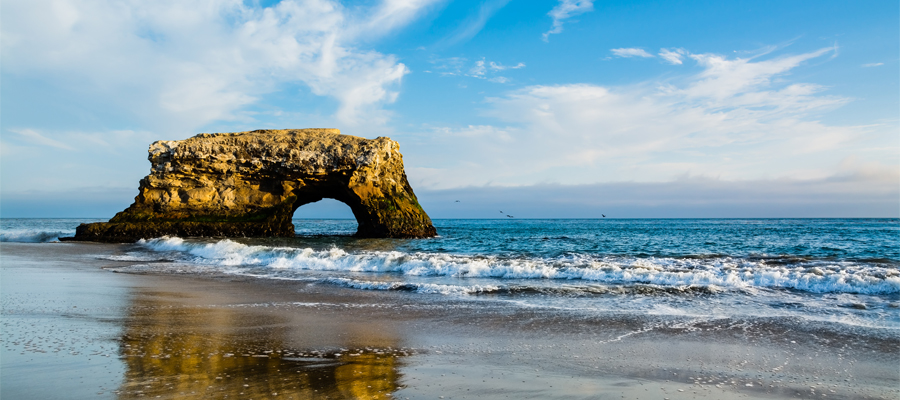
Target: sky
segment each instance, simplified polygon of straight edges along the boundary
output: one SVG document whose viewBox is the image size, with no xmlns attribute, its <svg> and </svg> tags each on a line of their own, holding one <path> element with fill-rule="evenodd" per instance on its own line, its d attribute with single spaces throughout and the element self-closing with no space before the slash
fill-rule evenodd
<svg viewBox="0 0 900 400">
<path fill-rule="evenodd" d="M 346 1 L 182 0 L 0 0 L 0 217 L 110 217 L 133 202 L 139 180 L 150 172 L 146 148 L 156 140 L 181 140 L 202 132 L 327 127 L 367 139 L 385 135 L 399 142 L 408 177 L 425 210 L 434 218 L 495 218 L 500 211 L 523 218 L 798 217 L 900 217 L 900 4 L 896 1 L 681 1 L 497 0 L 475 1 L 423 0 Z M 352 217 L 346 205 L 325 201 L 300 208 L 295 217 Z"/>
</svg>

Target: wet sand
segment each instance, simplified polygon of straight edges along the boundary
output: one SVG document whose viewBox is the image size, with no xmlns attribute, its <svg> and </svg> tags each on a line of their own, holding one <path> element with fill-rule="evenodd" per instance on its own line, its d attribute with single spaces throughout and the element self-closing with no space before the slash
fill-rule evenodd
<svg viewBox="0 0 900 400">
<path fill-rule="evenodd" d="M 196 275 L 138 275 L 111 272 L 127 263 L 99 259 L 97 255 L 122 253 L 124 246 L 80 243 L 38 244 L 3 243 L 0 247 L 0 340 L 0 398 L 85 399 L 119 398 L 208 399 L 363 399 L 560 398 L 571 399 L 806 398 L 895 399 L 900 397 L 900 340 L 894 331 L 860 334 L 824 323 L 801 323 L 772 319 L 742 320 L 630 315 L 589 316 L 575 311 L 524 308 L 514 305 L 515 297 L 491 296 L 464 299 L 394 291 L 363 291 L 302 282 Z"/>
</svg>

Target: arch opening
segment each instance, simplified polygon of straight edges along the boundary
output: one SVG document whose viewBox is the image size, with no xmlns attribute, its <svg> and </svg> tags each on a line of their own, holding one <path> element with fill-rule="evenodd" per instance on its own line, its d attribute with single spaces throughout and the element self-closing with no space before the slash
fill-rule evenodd
<svg viewBox="0 0 900 400">
<path fill-rule="evenodd" d="M 203 134 L 180 141 L 159 141 L 150 145 L 151 173 L 140 181 L 140 191 L 133 204 L 106 222 L 80 225 L 74 239 L 113 242 L 132 242 L 140 239 L 170 235 L 192 237 L 293 237 L 309 228 L 309 224 L 298 224 L 300 229 L 295 229 L 293 220 L 300 207 L 328 198 L 343 202 L 351 211 L 357 226 L 355 236 L 366 238 L 423 238 L 436 236 L 435 228 L 419 203 L 406 178 L 398 144 L 385 136 L 370 140 L 342 134 L 334 129 L 311 129 L 307 130 L 261 130 L 246 132 Z M 352 222 L 344 207 L 330 202 L 306 207 L 296 216 L 300 222 L 331 217 L 331 221 L 350 221 L 345 231 L 352 231 Z"/>
<path fill-rule="evenodd" d="M 294 226 L 295 234 L 299 236 L 351 236 L 357 233 L 358 227 L 358 222 L 350 206 L 343 202 L 332 198 L 321 198 L 323 199 L 302 204 L 294 210 L 291 220 Z"/>
</svg>

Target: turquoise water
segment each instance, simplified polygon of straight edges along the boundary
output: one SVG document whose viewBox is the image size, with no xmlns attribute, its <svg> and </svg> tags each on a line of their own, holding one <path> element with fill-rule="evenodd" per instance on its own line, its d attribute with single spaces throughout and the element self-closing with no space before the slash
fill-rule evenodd
<svg viewBox="0 0 900 400">
<path fill-rule="evenodd" d="M 226 274 L 299 281 L 363 290 L 404 292 L 424 299 L 445 297 L 506 302 L 515 307 L 545 307 L 591 313 L 618 313 L 740 318 L 792 318 L 876 329 L 900 330 L 900 219 L 656 219 L 538 220 L 506 219 L 502 220 L 434 220 L 440 237 L 428 239 L 359 239 L 352 237 L 357 225 L 354 220 L 294 220 L 298 237 L 269 239 L 156 238 L 129 245 L 114 259 L 134 263 L 121 271 L 185 274 Z M 0 241 L 42 241 L 73 233 L 80 220 L 1 220 Z"/>
<path fill-rule="evenodd" d="M 394 241 L 389 247 L 407 251 L 420 251 L 480 255 L 527 256 L 554 257 L 566 254 L 580 254 L 648 257 L 699 257 L 722 256 L 749 257 L 800 257 L 807 258 L 900 261 L 900 220 L 894 219 L 588 219 L 540 220 L 507 219 L 503 220 L 434 220 L 440 238 L 425 240 Z M 300 242 L 312 246 L 331 245 L 352 246 L 360 240 L 314 237 L 317 232 L 350 235 L 355 232 L 356 222 L 351 220 L 295 220 Z"/>
</svg>

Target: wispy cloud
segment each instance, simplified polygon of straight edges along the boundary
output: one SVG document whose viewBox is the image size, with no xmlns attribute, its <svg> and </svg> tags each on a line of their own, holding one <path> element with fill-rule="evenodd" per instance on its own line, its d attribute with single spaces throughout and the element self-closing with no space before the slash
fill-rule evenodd
<svg viewBox="0 0 900 400">
<path fill-rule="evenodd" d="M 371 8 L 363 8 L 356 14 L 341 9 L 340 3 L 323 0 L 318 0 L 310 3 L 320 3 L 315 6 L 322 6 L 341 11 L 345 16 L 349 16 L 354 24 L 346 28 L 348 33 L 366 37 L 370 40 L 372 35 L 379 35 L 391 32 L 406 25 L 430 6 L 436 4 L 440 0 L 382 0 Z"/>
<path fill-rule="evenodd" d="M 588 12 L 593 11 L 593 0 L 559 0 L 559 2 L 548 14 L 553 20 L 551 29 L 543 34 L 543 41 L 549 42 L 549 35 L 554 34 L 560 34 L 563 30 L 563 26 L 566 20 L 578 15 Z"/>
<path fill-rule="evenodd" d="M 14 167 L 17 173 L 8 173 L 3 176 L 3 184 L 0 188 L 4 193 L 39 188 L 51 188 L 62 191 L 84 186 L 131 186 L 147 173 L 146 163 L 138 162 L 146 152 L 148 144 L 155 140 L 173 138 L 173 133 L 166 133 L 162 138 L 158 132 L 120 130 L 106 131 L 37 129 L 29 128 L 5 128 L 0 136 L 0 145 L 4 171 L 12 171 Z"/>
<path fill-rule="evenodd" d="M 530 185 L 542 182 L 569 184 L 620 181 L 666 181 L 682 175 L 702 175 L 725 180 L 748 180 L 778 178 L 819 179 L 833 175 L 842 159 L 854 154 L 884 166 L 891 165 L 897 147 L 890 134 L 890 126 L 836 126 L 819 121 L 819 116 L 848 102 L 847 98 L 825 94 L 822 85 L 789 81 L 789 73 L 808 60 L 828 54 L 832 49 L 826 49 L 764 60 L 733 58 L 712 54 L 690 55 L 703 70 L 699 74 L 665 82 L 650 81 L 633 85 L 613 87 L 588 84 L 546 85 L 529 86 L 500 96 L 487 98 L 483 115 L 499 120 L 493 125 L 435 131 L 429 147 L 442 149 L 439 153 L 421 148 L 416 151 L 428 156 L 415 164 L 425 167 L 413 174 L 424 187 L 447 188 L 474 185 Z"/>
<path fill-rule="evenodd" d="M 66 150 L 76 150 L 74 147 L 57 140 L 45 136 L 33 129 L 9 129 L 8 131 L 17 135 L 19 139 L 29 143 L 41 146 L 46 146 Z"/>
<path fill-rule="evenodd" d="M 661 49 L 658 55 L 663 59 L 669 63 L 675 65 L 679 65 L 683 64 L 683 56 L 687 54 L 687 51 L 683 49 L 672 49 L 674 50 L 666 49 Z"/>
<path fill-rule="evenodd" d="M 468 76 L 479 78 L 483 78 L 487 70 L 484 60 L 479 60 L 475 62 L 475 64 L 469 71 Z"/>
<path fill-rule="evenodd" d="M 884 64 L 880 62 L 878 63 L 869 63 L 861 65 L 863 67 L 875 67 L 884 65 Z"/>
<path fill-rule="evenodd" d="M 524 68 L 525 64 L 521 62 L 516 65 L 512 66 L 505 66 L 499 63 L 491 62 L 489 62 L 488 67 L 492 70 L 496 71 L 500 71 L 510 69 L 517 69 Z"/>
<path fill-rule="evenodd" d="M 437 43 L 438 47 L 452 45 L 470 40 L 480 32 L 493 15 L 511 1 L 509 0 L 488 0 L 483 2 L 474 15 L 468 17 L 451 35 Z"/>
<path fill-rule="evenodd" d="M 624 58 L 637 57 L 650 58 L 654 57 L 653 55 L 640 48 L 619 48 L 615 49 L 610 50 L 615 56 Z"/>
<path fill-rule="evenodd" d="M 396 87 L 409 70 L 393 56 L 367 49 L 366 43 L 404 26 L 437 0 L 383 0 L 369 7 L 349 9 L 332 0 L 284 1 L 264 9 L 249 2 L 214 0 L 198 3 L 169 0 L 149 2 L 38 0 L 4 5 L 2 32 L 2 61 L 6 75 L 40 76 L 68 87 L 85 87 L 81 95 L 93 95 L 98 102 L 116 98 L 116 107 L 130 111 L 152 124 L 163 124 L 159 129 L 190 131 L 209 122 L 253 118 L 241 111 L 287 84 L 301 84 L 315 95 L 337 99 L 336 120 L 348 125 L 385 121 L 387 117 L 381 107 L 397 97 Z"/>
<path fill-rule="evenodd" d="M 433 66 L 433 71 L 443 76 L 455 76 L 464 75 L 463 70 L 469 62 L 468 58 L 460 57 L 450 57 L 446 58 L 433 58 L 429 61 Z M 430 70 L 425 72 L 431 72 Z"/>
<path fill-rule="evenodd" d="M 729 59 L 724 56 L 715 54 L 689 54 L 697 63 L 706 68 L 689 87 L 688 91 L 692 96 L 703 97 L 707 96 L 722 99 L 728 98 L 735 99 L 737 95 L 746 92 L 752 88 L 764 87 L 770 83 L 773 76 L 784 73 L 796 67 L 805 61 L 835 51 L 831 46 L 808 53 L 776 58 L 771 60 L 755 62 L 751 59 L 745 59 L 741 58 Z M 800 85 L 805 88 L 815 90 L 816 85 Z M 755 100 L 748 97 L 741 97 L 736 100 Z M 791 86 L 798 90 L 801 86 Z"/>
<path fill-rule="evenodd" d="M 469 63 L 468 59 L 457 57 L 442 59 L 435 59 L 430 62 L 434 65 L 434 70 L 443 76 L 462 76 L 480 79 L 486 79 L 493 82 L 500 83 L 510 82 L 509 78 L 501 76 L 492 76 L 492 74 L 502 71 L 525 68 L 525 63 L 520 63 L 511 66 L 492 61 L 487 61 L 483 58 L 474 62 L 470 67 L 465 67 Z"/>
</svg>

